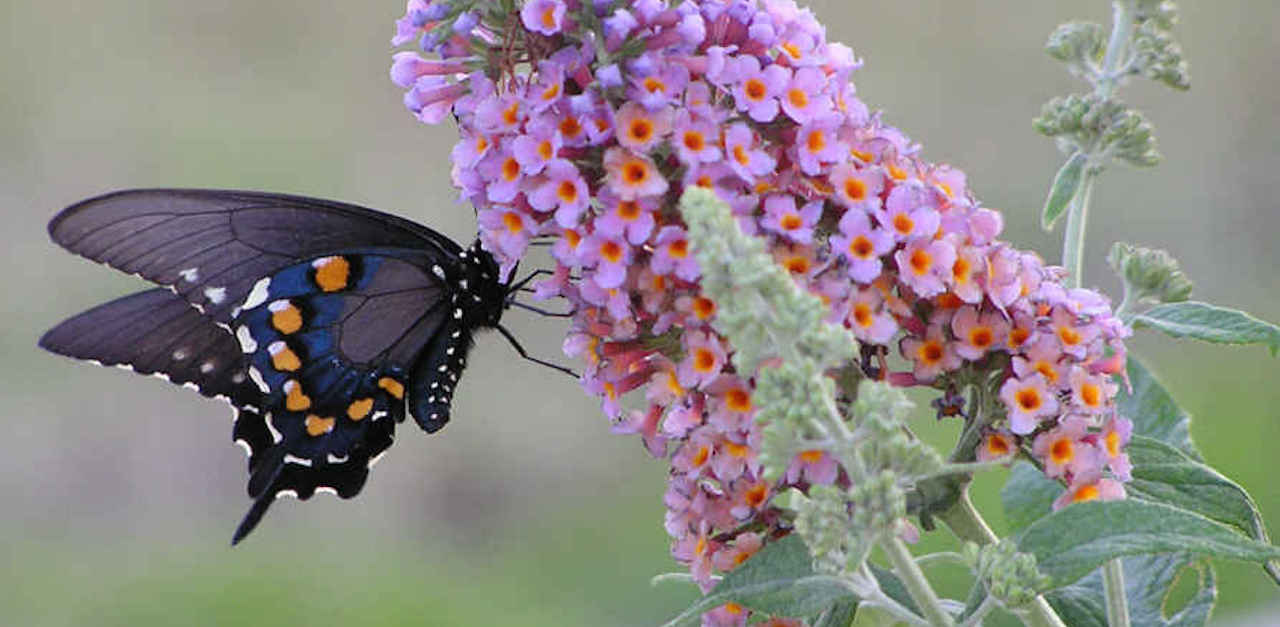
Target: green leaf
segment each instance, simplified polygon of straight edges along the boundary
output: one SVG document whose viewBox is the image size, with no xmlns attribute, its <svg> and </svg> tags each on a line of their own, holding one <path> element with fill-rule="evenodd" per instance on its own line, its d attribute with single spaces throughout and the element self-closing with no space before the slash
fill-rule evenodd
<svg viewBox="0 0 1280 627">
<path fill-rule="evenodd" d="M 809 623 L 814 627 L 850 627 L 856 615 L 858 604 L 856 601 L 840 601 L 824 612 L 815 620 Z"/>
<path fill-rule="evenodd" d="M 1123 559 L 1125 588 L 1131 624 L 1145 626 L 1198 627 L 1206 624 L 1216 598 L 1216 581 L 1213 570 L 1206 560 L 1194 558 L 1191 554 L 1180 553 L 1151 556 L 1134 556 Z M 1073 627 L 1107 627 L 1102 575 L 1096 571 L 1077 583 L 1051 591 L 1045 596 L 1064 623 Z M 1179 611 L 1166 617 L 1165 610 L 1171 600 L 1170 593 L 1180 577 L 1193 576 L 1197 578 L 1197 586 L 1194 594 Z"/>
<path fill-rule="evenodd" d="M 1117 400 L 1118 413 L 1134 422 L 1134 434 L 1155 439 L 1173 446 L 1197 461 L 1203 460 L 1190 438 L 1190 416 L 1177 405 L 1163 386 L 1138 358 L 1130 355 L 1127 361 L 1127 376 L 1132 389 L 1131 393 L 1122 385 Z"/>
<path fill-rule="evenodd" d="M 1083 180 L 1084 167 L 1088 159 L 1086 155 L 1077 151 L 1061 168 L 1056 175 L 1045 203 L 1042 215 L 1042 227 L 1047 231 L 1052 229 L 1054 225 L 1077 195 Z"/>
<path fill-rule="evenodd" d="M 1009 479 L 1001 490 L 1001 499 L 1006 518 L 1012 532 L 1017 533 L 1048 514 L 1055 499 L 1064 491 L 1064 487 L 1057 481 L 1048 478 L 1038 469 L 1030 463 L 1019 461 L 1013 468 Z"/>
<path fill-rule="evenodd" d="M 791 535 L 766 546 L 750 559 L 732 571 L 706 596 L 667 623 L 668 627 L 697 624 L 702 614 L 731 601 L 758 612 L 782 616 L 815 616 L 841 601 L 857 600 L 839 577 L 814 573 L 808 549 L 797 535 Z"/>
<path fill-rule="evenodd" d="M 1135 436 L 1129 444 L 1127 451 L 1134 466 L 1132 473 L 1134 479 L 1125 486 L 1131 496 L 1180 508 L 1232 526 L 1253 539 L 1266 544 L 1271 542 L 1256 503 L 1244 489 L 1208 466 L 1194 460 L 1167 444 L 1148 438 Z M 1280 584 L 1280 561 L 1267 564 L 1267 571 Z"/>
<path fill-rule="evenodd" d="M 1132 321 L 1134 328 L 1150 328 L 1159 330 L 1175 338 L 1187 337 L 1215 343 L 1234 344 L 1266 344 L 1274 357 L 1280 350 L 1280 327 L 1258 319 L 1244 312 L 1194 301 L 1158 305 L 1141 314 L 1134 316 Z"/>
<path fill-rule="evenodd" d="M 1182 551 L 1204 556 L 1259 562 L 1280 558 L 1280 549 L 1245 537 L 1230 527 L 1193 513 L 1170 506 L 1134 499 L 1116 501 L 1077 503 L 1052 513 L 1031 525 L 1018 536 L 1019 551 L 1035 554 L 1040 569 L 1059 585 L 1074 582 L 1109 560 L 1120 556 L 1153 554 Z"/>
</svg>

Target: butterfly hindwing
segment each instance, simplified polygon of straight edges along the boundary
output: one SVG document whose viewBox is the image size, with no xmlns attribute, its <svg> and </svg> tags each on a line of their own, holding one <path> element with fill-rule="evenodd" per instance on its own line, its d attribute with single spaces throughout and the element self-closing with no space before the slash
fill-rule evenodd
<svg viewBox="0 0 1280 627">
<path fill-rule="evenodd" d="M 113 300 L 68 319 L 44 334 L 38 344 L 51 352 L 104 364 L 125 367 L 141 374 L 160 375 L 175 384 L 193 386 L 204 396 L 228 398 L 233 404 L 251 403 L 260 395 L 248 380 L 240 347 L 232 336 L 168 289 L 156 288 Z"/>
</svg>

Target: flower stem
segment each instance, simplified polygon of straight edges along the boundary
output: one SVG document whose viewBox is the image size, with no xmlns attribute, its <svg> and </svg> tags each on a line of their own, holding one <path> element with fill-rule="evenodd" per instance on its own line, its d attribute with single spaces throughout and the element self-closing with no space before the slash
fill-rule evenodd
<svg viewBox="0 0 1280 627">
<path fill-rule="evenodd" d="M 1114 559 L 1107 562 L 1103 568 L 1104 587 L 1106 595 L 1106 604 L 1108 623 L 1109 627 L 1129 627 L 1130 621 L 1128 613 L 1122 562 L 1118 559 Z"/>
<path fill-rule="evenodd" d="M 1095 176 L 1086 171 L 1081 187 L 1069 205 L 1064 238 L 1062 263 L 1067 272 L 1066 281 L 1070 287 L 1082 287 L 1083 257 L 1087 217 Z M 1086 162 L 1086 169 L 1090 167 Z"/>
<path fill-rule="evenodd" d="M 961 541 L 971 541 L 981 545 L 991 544 L 999 540 L 998 536 L 994 533 L 971 502 L 967 485 L 951 507 L 936 514 L 952 531 Z M 1019 611 L 1020 618 L 1030 627 L 1066 627 L 1043 596 L 1037 596 L 1034 601 Z"/>
<path fill-rule="evenodd" d="M 940 600 L 928 582 L 924 574 L 903 542 L 895 536 L 890 536 L 880 543 L 894 567 L 896 573 L 902 580 L 915 604 L 919 607 L 930 625 L 938 627 L 951 627 L 955 624 L 952 618 L 942 607 Z"/>
</svg>

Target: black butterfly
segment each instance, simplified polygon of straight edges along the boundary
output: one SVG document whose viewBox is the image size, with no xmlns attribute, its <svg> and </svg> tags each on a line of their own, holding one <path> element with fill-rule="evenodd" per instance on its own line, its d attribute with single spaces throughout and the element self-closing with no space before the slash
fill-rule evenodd
<svg viewBox="0 0 1280 627">
<path fill-rule="evenodd" d="M 161 377 L 207 396 L 227 399 L 236 409 L 233 439 L 249 453 L 248 493 L 255 501 L 235 532 L 233 545 L 246 537 L 278 496 L 291 495 L 304 500 L 323 490 L 347 499 L 360 492 L 371 466 L 393 442 L 395 424 L 404 420 L 406 407 L 424 431 L 436 432 L 449 420 L 451 402 L 476 330 L 496 327 L 526 359 L 565 370 L 530 357 L 499 321 L 525 282 L 503 283 L 496 260 L 476 243 L 468 250 L 429 228 L 381 212 L 333 201 L 258 192 L 160 189 L 121 191 L 86 200 L 61 211 L 49 224 L 51 239 L 70 251 L 164 286 L 114 300 L 62 322 L 39 339 L 41 347 L 56 353 Z"/>
</svg>

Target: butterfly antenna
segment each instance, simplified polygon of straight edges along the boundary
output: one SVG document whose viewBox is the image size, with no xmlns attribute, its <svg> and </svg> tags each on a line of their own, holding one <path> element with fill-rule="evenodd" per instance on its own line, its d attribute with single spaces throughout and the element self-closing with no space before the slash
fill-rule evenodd
<svg viewBox="0 0 1280 627">
<path fill-rule="evenodd" d="M 508 294 L 514 293 L 524 287 L 536 277 L 546 274 L 555 274 L 551 271 L 546 269 L 538 269 L 533 271 L 528 275 L 522 279 L 511 284 L 510 283 L 506 289 Z"/>
<path fill-rule="evenodd" d="M 573 311 L 565 312 L 555 312 L 543 309 L 513 300 L 507 302 L 513 306 L 547 317 L 560 318 L 568 318 L 574 315 Z"/>
<path fill-rule="evenodd" d="M 497 329 L 507 340 L 523 359 L 539 364 L 566 374 L 576 379 L 581 378 L 578 374 L 569 368 L 531 356 L 508 329 L 501 325 L 497 325 Z"/>
</svg>

